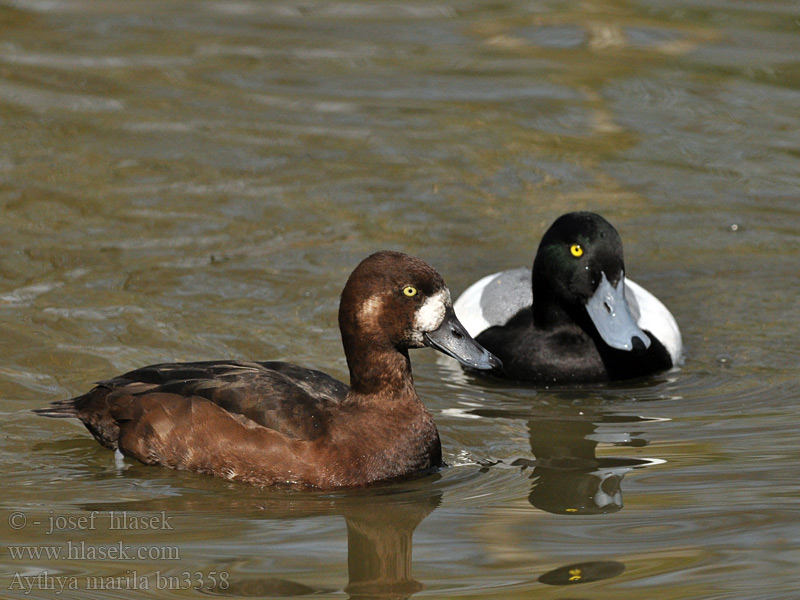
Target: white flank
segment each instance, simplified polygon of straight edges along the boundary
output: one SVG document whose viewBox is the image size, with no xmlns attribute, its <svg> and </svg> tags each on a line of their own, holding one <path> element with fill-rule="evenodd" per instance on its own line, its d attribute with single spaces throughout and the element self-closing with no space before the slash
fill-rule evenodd
<svg viewBox="0 0 800 600">
<path fill-rule="evenodd" d="M 627 277 L 625 281 L 628 292 L 632 292 L 639 307 L 639 315 L 637 323 L 641 329 L 650 331 L 665 347 L 670 354 L 674 367 L 682 363 L 682 338 L 678 325 L 670 311 L 651 293 Z"/>
<path fill-rule="evenodd" d="M 444 319 L 447 306 L 451 303 L 449 289 L 445 288 L 426 299 L 416 312 L 415 323 L 415 330 L 421 332 L 430 332 L 438 329 Z"/>
<path fill-rule="evenodd" d="M 484 290 L 487 286 L 500 272 L 485 276 L 467 288 L 458 298 L 454 304 L 454 309 L 459 320 L 473 338 L 492 325 L 484 317 L 480 303 Z"/>
</svg>

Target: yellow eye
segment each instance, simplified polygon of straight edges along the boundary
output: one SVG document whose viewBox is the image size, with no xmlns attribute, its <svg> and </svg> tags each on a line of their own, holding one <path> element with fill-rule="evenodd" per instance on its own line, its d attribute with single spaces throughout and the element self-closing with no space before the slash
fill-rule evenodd
<svg viewBox="0 0 800 600">
<path fill-rule="evenodd" d="M 410 285 L 403 288 L 403 292 L 405 296 L 410 297 L 414 297 L 418 292 L 416 288 Z"/>
<path fill-rule="evenodd" d="M 584 251 L 582 247 L 578 244 L 574 244 L 570 246 L 570 250 L 571 254 L 575 257 L 581 257 L 584 253 Z"/>
</svg>

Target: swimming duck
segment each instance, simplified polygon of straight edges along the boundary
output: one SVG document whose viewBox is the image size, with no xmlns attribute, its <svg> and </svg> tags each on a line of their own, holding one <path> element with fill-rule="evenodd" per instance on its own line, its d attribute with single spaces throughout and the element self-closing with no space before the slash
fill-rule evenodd
<svg viewBox="0 0 800 600">
<path fill-rule="evenodd" d="M 382 251 L 365 258 L 350 275 L 340 298 L 339 324 L 350 376 L 349 386 L 324 373 L 288 363 L 226 361 L 161 364 L 147 366 L 101 382 L 84 395 L 57 402 L 36 412 L 47 417 L 77 417 L 103 446 L 150 465 L 163 465 L 265 486 L 274 485 L 328 489 L 357 486 L 434 471 L 443 465 L 438 431 L 432 417 L 418 397 L 414 387 L 408 349 L 430 346 L 474 369 L 497 369 L 501 363 L 472 339 L 455 316 L 448 289 L 440 275 L 425 262 L 401 253 Z"/>
<path fill-rule="evenodd" d="M 550 383 L 574 383 L 626 379 L 669 369 L 679 363 L 682 351 L 681 334 L 674 317 L 655 296 L 625 276 L 622 241 L 616 229 L 600 215 L 589 212 L 572 212 L 559 217 L 543 236 L 534 261 L 532 273 L 528 268 L 513 269 L 486 276 L 467 288 L 454 304 L 456 314 L 473 337 L 503 362 L 503 371 L 495 374 L 509 379 Z"/>
</svg>

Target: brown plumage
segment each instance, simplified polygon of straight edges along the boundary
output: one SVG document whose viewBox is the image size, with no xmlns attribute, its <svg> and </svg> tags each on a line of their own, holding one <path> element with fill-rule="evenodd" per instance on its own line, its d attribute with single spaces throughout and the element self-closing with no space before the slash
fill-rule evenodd
<svg viewBox="0 0 800 600">
<path fill-rule="evenodd" d="M 439 274 L 424 262 L 400 253 L 380 252 L 365 259 L 350 276 L 341 297 L 339 322 L 351 377 L 351 387 L 319 371 L 280 362 L 251 362 L 225 361 L 151 365 L 102 382 L 86 394 L 35 411 L 44 416 L 79 418 L 101 444 L 147 464 L 159 464 L 261 485 L 287 485 L 329 489 L 354 486 L 427 472 L 442 466 L 440 441 L 435 423 L 414 389 L 407 349 L 430 345 L 475 368 L 497 368 L 500 363 L 474 342 L 455 318 L 446 287 Z"/>
</svg>

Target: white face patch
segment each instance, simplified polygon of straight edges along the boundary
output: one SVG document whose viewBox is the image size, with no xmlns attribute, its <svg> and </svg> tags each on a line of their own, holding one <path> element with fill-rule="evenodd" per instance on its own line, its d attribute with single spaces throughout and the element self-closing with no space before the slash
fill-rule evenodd
<svg viewBox="0 0 800 600">
<path fill-rule="evenodd" d="M 426 299 L 417 311 L 414 324 L 415 330 L 422 333 L 434 331 L 439 327 L 444 319 L 446 308 L 451 304 L 449 289 L 445 288 Z"/>
<path fill-rule="evenodd" d="M 382 303 L 379 296 L 370 296 L 361 306 L 359 312 L 359 321 L 366 323 L 371 322 L 379 317 Z"/>
</svg>

